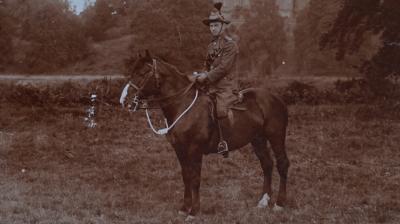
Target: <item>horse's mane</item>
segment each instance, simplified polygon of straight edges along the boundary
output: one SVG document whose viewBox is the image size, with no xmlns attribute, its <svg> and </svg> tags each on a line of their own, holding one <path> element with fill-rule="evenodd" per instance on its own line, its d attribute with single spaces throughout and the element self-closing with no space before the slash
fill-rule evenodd
<svg viewBox="0 0 400 224">
<path fill-rule="evenodd" d="M 158 63 L 160 63 L 170 72 L 177 75 L 180 78 L 185 80 L 186 81 L 190 81 L 187 75 L 179 70 L 176 66 L 170 63 L 164 58 L 160 56 L 154 56 L 150 58 L 156 59 Z M 127 59 L 124 61 L 125 65 L 125 69 L 124 73 L 126 74 L 130 74 L 132 69 L 133 70 L 136 66 L 136 64 L 141 60 L 148 60 L 150 59 L 146 59 L 140 56 L 136 57 L 131 57 Z"/>
<path fill-rule="evenodd" d="M 178 76 L 188 81 L 190 80 L 188 78 L 187 75 L 180 71 L 176 66 L 171 64 L 164 60 L 160 58 L 155 58 L 164 65 L 165 65 L 165 66 L 170 72 L 178 74 Z"/>
</svg>

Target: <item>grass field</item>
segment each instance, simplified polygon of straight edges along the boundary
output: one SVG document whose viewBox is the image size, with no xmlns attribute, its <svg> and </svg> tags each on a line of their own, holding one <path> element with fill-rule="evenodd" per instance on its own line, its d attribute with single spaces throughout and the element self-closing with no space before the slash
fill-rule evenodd
<svg viewBox="0 0 400 224">
<path fill-rule="evenodd" d="M 66 108 L 55 107 L 23 106 L 2 102 L 0 111 L 0 223 L 178 223 L 184 223 L 184 218 L 177 215 L 183 196 L 180 168 L 173 150 L 163 137 L 154 136 L 145 123 L 144 113 L 132 114 L 110 106 L 102 106 L 97 117 L 98 127 L 89 130 L 83 125 L 84 107 Z M 249 147 L 233 153 L 227 160 L 215 155 L 206 156 L 203 166 L 201 193 L 202 209 L 194 223 L 400 223 L 400 119 L 395 112 L 383 112 L 378 106 L 356 105 L 293 105 L 289 107 L 290 117 L 287 142 L 287 149 L 291 163 L 288 188 L 288 207 L 282 212 L 274 212 L 270 209 L 257 209 L 256 205 L 261 193 L 262 180 L 259 162 Z M 274 190 L 277 190 L 278 175 L 274 169 Z"/>
</svg>

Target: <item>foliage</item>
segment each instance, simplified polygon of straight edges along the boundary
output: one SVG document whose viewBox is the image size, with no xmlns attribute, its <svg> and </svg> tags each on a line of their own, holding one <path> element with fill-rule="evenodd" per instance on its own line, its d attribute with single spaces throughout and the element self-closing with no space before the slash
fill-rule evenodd
<svg viewBox="0 0 400 224">
<path fill-rule="evenodd" d="M 24 28 L 23 37 L 32 44 L 27 52 L 24 62 L 27 72 L 47 72 L 54 71 L 80 59 L 84 57 L 87 50 L 87 42 L 81 31 L 81 25 L 77 17 L 70 9 L 68 1 L 62 0 L 46 0 L 39 3 L 31 4 L 30 19 L 24 23 Z"/>
<path fill-rule="evenodd" d="M 12 63 L 13 55 L 12 35 L 13 31 L 12 28 L 12 24 L 10 20 L 10 16 L 8 11 L 7 10 L 6 6 L 6 2 L 2 1 L 0 1 L 0 47 L 1 45 L 0 52 L 0 71 L 2 71 L 5 67 L 11 63 Z"/>
<path fill-rule="evenodd" d="M 317 104 L 320 97 L 320 93 L 317 89 L 317 88 L 309 84 L 304 83 L 297 81 L 293 81 L 284 89 L 282 95 L 285 102 L 289 104 L 293 104 L 301 102 L 309 104 Z"/>
<path fill-rule="evenodd" d="M 0 104 L 4 104 L 11 103 L 23 106 L 37 106 L 48 107 L 59 106 L 63 107 L 67 106 L 88 105 L 89 101 L 90 93 L 97 93 L 98 102 L 103 105 L 109 105 L 117 106 L 119 103 L 119 99 L 122 89 L 125 84 L 125 80 L 112 80 L 105 79 L 94 81 L 87 84 L 83 84 L 68 82 L 62 84 L 49 86 L 47 85 L 34 85 L 28 84 L 24 85 L 6 84 L 0 84 Z M 392 84 L 390 90 L 390 95 L 382 96 L 375 95 L 368 87 L 366 79 L 350 79 L 346 80 L 338 80 L 330 87 L 322 87 L 317 83 L 313 84 L 300 81 L 291 81 L 286 86 L 278 88 L 278 93 L 288 105 L 297 104 L 317 105 L 324 104 L 370 104 L 385 103 L 400 106 L 399 102 L 393 102 L 389 99 L 396 99 L 400 98 L 400 91 L 399 84 Z"/>
<path fill-rule="evenodd" d="M 91 37 L 94 41 L 98 41 L 106 39 L 106 31 L 110 28 L 116 25 L 117 20 L 116 19 L 116 9 L 113 7 L 112 0 L 97 0 L 93 5 L 88 7 L 82 14 L 82 18 L 84 22 L 84 28 L 86 37 Z"/>
<path fill-rule="evenodd" d="M 238 32 L 240 39 L 239 43 L 240 55 L 240 68 L 244 70 L 252 70 L 257 73 L 268 75 L 280 65 L 285 55 L 286 39 L 286 35 L 284 29 L 284 19 L 280 16 L 274 0 L 253 0 L 249 9 L 237 9 L 235 16 L 244 18 L 244 23 L 238 28 Z"/>
<path fill-rule="evenodd" d="M 361 70 L 369 81 L 373 90 L 378 93 L 384 92 L 386 88 L 383 79 L 389 76 L 400 76 L 400 66 L 399 62 L 400 54 L 400 3 L 396 0 L 344 0 L 344 3 L 336 19 L 332 28 L 324 36 L 321 41 L 321 46 L 337 49 L 337 59 L 343 59 L 347 56 L 360 51 L 361 47 L 372 35 L 379 36 L 382 42 L 378 50 L 371 59 L 366 61 L 361 68 Z"/>
<path fill-rule="evenodd" d="M 386 95 L 376 95 L 369 87 L 366 79 L 353 79 L 355 78 L 347 80 L 339 80 L 335 82 L 333 87 L 329 88 L 319 88 L 311 84 L 298 81 L 292 81 L 287 87 L 283 88 L 278 91 L 287 104 L 307 104 L 311 105 L 328 104 L 367 104 L 386 103 L 390 105 L 395 105 L 399 106 L 398 103 L 390 101 L 389 99 L 400 99 L 400 94 L 399 85 L 394 83 L 388 84 L 390 87 Z"/>
<path fill-rule="evenodd" d="M 123 80 L 115 80 L 102 79 L 104 80 L 94 81 L 85 85 L 77 83 L 67 82 L 57 85 L 38 85 L 40 86 L 28 84 L 24 85 L 4 84 L 0 84 L 0 104 L 11 103 L 23 106 L 36 106 L 47 107 L 60 106 L 64 107 L 68 106 L 85 105 L 89 105 L 90 101 L 90 93 L 97 93 L 97 102 L 101 104 L 114 105 L 120 104 L 118 100 L 123 86 Z"/>
<path fill-rule="evenodd" d="M 183 0 L 149 0 L 149 1 L 137 3 L 132 5 L 128 14 L 131 16 L 131 32 L 136 35 L 133 40 L 131 49 L 134 53 L 139 50 L 148 49 L 156 55 L 160 56 L 184 70 L 192 70 L 201 68 L 205 57 L 205 53 L 209 38 L 209 32 L 206 26 L 203 25 L 201 21 L 207 16 L 211 8 L 208 2 L 203 0 L 195 0 L 191 1 Z"/>
<path fill-rule="evenodd" d="M 327 72 L 339 73 L 343 72 L 345 66 L 343 63 L 339 65 L 335 60 L 333 51 L 321 51 L 319 44 L 319 40 L 323 34 L 327 32 L 332 25 L 332 21 L 335 19 L 340 8 L 341 0 L 311 0 L 307 6 L 298 14 L 294 32 L 295 44 L 295 49 L 296 71 L 309 74 L 328 75 Z"/>
<path fill-rule="evenodd" d="M 73 12 L 69 4 L 68 0 L 45 0 L 41 1 L 7 0 L 2 0 L 3 4 L 0 8 L 1 25 L 0 38 L 2 48 L 1 51 L 8 57 L 7 69 L 14 68 L 15 71 L 25 73 L 38 73 L 55 71 L 85 57 L 87 50 L 87 42 L 82 33 L 82 28 L 79 19 Z M 4 61 L 2 57 L 1 61 Z"/>
</svg>

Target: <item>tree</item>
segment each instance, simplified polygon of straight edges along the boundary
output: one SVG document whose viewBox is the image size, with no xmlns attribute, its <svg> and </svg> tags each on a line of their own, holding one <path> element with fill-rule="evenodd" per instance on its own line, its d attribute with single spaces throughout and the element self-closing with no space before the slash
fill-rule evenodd
<svg viewBox="0 0 400 224">
<path fill-rule="evenodd" d="M 14 51 L 12 42 L 12 38 L 14 33 L 14 31 L 12 23 L 11 16 L 9 13 L 6 1 L 0 0 L 0 47 L 1 45 L 0 52 L 0 71 L 2 71 L 6 69 L 13 63 L 13 55 Z"/>
<path fill-rule="evenodd" d="M 351 70 L 350 62 L 346 63 L 338 63 L 335 59 L 335 54 L 333 50 L 326 50 L 322 51 L 319 44 L 321 37 L 331 29 L 333 22 L 336 18 L 343 0 L 311 0 L 307 6 L 303 10 L 298 13 L 296 25 L 294 32 L 295 44 L 295 51 L 294 51 L 296 63 L 296 68 L 297 72 L 310 74 L 325 75 L 347 73 Z"/>
<path fill-rule="evenodd" d="M 116 13 L 117 13 L 115 5 L 112 0 L 97 0 L 93 5 L 88 7 L 82 14 L 82 18 L 84 22 L 85 35 L 92 38 L 95 41 L 99 41 L 104 40 L 107 38 L 105 34 L 108 29 L 112 27 L 116 24 Z"/>
<path fill-rule="evenodd" d="M 87 49 L 87 42 L 83 34 L 81 24 L 78 17 L 71 11 L 68 0 L 43 0 L 39 2 L 30 2 L 24 3 L 29 5 L 28 15 L 28 19 L 24 21 L 22 25 L 24 28 L 20 37 L 29 42 L 29 46 L 26 50 L 23 62 L 25 72 L 37 72 L 37 73 L 54 71 L 64 67 L 71 63 L 81 59 L 86 55 Z"/>
<path fill-rule="evenodd" d="M 273 70 L 277 68 L 281 63 L 285 55 L 286 39 L 286 35 L 284 29 L 284 19 L 279 14 L 279 12 L 274 0 L 253 0 L 251 3 L 250 9 L 242 9 L 238 8 L 235 14 L 235 17 L 243 17 L 245 20 L 243 24 L 238 28 L 240 56 L 240 68 L 243 70 L 248 70 L 265 75 L 271 74 Z"/>
<path fill-rule="evenodd" d="M 166 59 L 183 70 L 189 70 L 200 69 L 203 65 L 206 50 L 209 40 L 209 32 L 206 26 L 202 25 L 202 19 L 208 16 L 211 6 L 208 1 L 200 0 L 151 0 L 147 1 L 135 1 L 131 4 L 128 15 L 131 15 L 131 32 L 135 35 L 132 44 L 132 51 L 148 49 L 155 54 Z"/>
<path fill-rule="evenodd" d="M 383 90 L 379 83 L 389 76 L 400 77 L 400 5 L 398 0 L 344 0 L 343 6 L 334 22 L 333 27 L 325 34 L 321 40 L 321 46 L 325 48 L 329 48 L 337 50 L 337 59 L 341 60 L 352 54 L 359 52 L 362 47 L 371 37 L 376 36 L 380 37 L 381 43 L 377 50 L 369 60 L 366 60 L 360 68 L 372 85 L 378 91 Z"/>
</svg>

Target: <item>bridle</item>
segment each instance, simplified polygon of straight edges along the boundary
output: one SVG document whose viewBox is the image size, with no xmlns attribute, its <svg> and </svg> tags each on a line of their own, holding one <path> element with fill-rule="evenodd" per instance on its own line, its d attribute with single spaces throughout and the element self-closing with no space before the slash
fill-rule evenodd
<svg viewBox="0 0 400 224">
<path fill-rule="evenodd" d="M 155 130 L 151 122 L 150 116 L 148 112 L 149 106 L 148 108 L 149 102 L 154 102 L 165 105 L 165 101 L 178 98 L 179 96 L 183 96 L 187 94 L 192 87 L 194 86 L 195 82 L 191 82 L 189 85 L 173 94 L 166 96 L 158 98 L 148 99 L 140 99 L 139 97 L 145 86 L 152 76 L 154 76 L 156 80 L 156 87 L 159 88 L 161 87 L 160 82 L 160 76 L 157 70 L 157 60 L 153 58 L 153 64 L 146 64 L 151 67 L 151 72 L 146 72 L 144 79 L 140 83 L 138 87 L 130 81 L 124 88 L 120 99 L 120 103 L 124 106 L 125 99 L 128 93 L 128 90 L 130 86 L 134 87 L 137 90 L 133 98 L 132 103 L 134 106 L 132 110 L 132 104 L 128 104 L 128 109 L 134 112 L 140 109 L 145 109 L 147 118 L 149 125 L 155 134 L 164 135 L 168 133 L 168 131 L 172 129 L 181 118 L 192 108 L 196 101 L 198 97 L 198 90 L 197 90 L 194 98 L 190 105 L 176 118 L 174 122 L 169 126 L 167 121 L 165 121 L 167 127 L 159 130 Z M 173 102 L 167 103 L 172 105 Z"/>
<path fill-rule="evenodd" d="M 148 108 L 150 103 L 162 104 L 163 106 L 174 103 L 174 101 L 166 103 L 166 101 L 173 99 L 186 95 L 193 86 L 194 86 L 195 82 L 190 82 L 187 86 L 173 94 L 167 96 L 156 98 L 150 98 L 144 99 L 140 97 L 141 94 L 144 88 L 148 83 L 150 79 L 154 76 L 156 84 L 155 83 L 157 89 L 160 89 L 161 83 L 160 75 L 158 71 L 158 62 L 156 59 L 152 59 L 152 64 L 149 63 L 145 64 L 151 68 L 151 71 L 146 72 L 144 77 L 142 81 L 137 85 L 136 85 L 130 81 L 128 83 L 125 87 L 121 96 L 120 103 L 124 106 L 123 104 L 129 88 L 131 86 L 136 89 L 136 92 L 132 99 L 131 103 L 128 103 L 128 109 L 134 112 L 140 109 L 158 109 L 158 107 Z"/>
<path fill-rule="evenodd" d="M 156 86 L 158 90 L 160 86 L 160 76 L 157 70 L 157 61 L 156 59 L 152 59 L 153 64 L 152 65 L 148 63 L 146 65 L 150 67 L 151 69 L 150 71 L 146 72 L 143 80 L 137 86 L 130 81 L 129 82 L 125 88 L 129 88 L 129 86 L 133 86 L 136 90 L 136 92 L 132 100 L 132 102 L 133 103 L 128 105 L 128 109 L 132 111 L 136 111 L 139 109 L 141 109 L 139 105 L 146 105 L 142 108 L 147 108 L 148 102 L 148 100 L 139 98 L 144 88 L 147 84 L 152 76 L 154 76 L 156 81 Z M 133 104 L 134 105 L 133 109 L 131 109 Z"/>
</svg>

